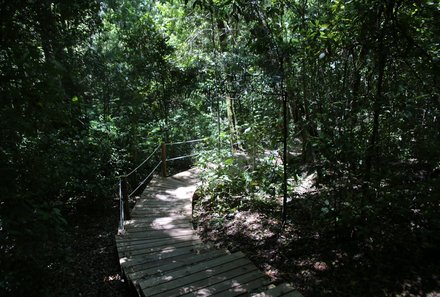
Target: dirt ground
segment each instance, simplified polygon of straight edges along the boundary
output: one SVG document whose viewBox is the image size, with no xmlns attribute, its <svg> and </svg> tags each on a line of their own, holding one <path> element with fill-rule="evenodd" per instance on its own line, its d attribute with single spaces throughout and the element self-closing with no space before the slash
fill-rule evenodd
<svg viewBox="0 0 440 297">
<path fill-rule="evenodd" d="M 135 296 L 128 291 L 128 287 L 122 277 L 115 242 L 115 235 L 117 231 L 119 217 L 119 205 L 116 199 L 106 209 L 95 213 L 95 215 L 78 218 L 72 217 L 69 222 L 70 228 L 67 235 L 68 240 L 65 244 L 67 259 L 59 269 L 57 274 L 59 278 L 58 283 L 62 284 L 62 296 L 101 297 L 124 297 Z"/>
<path fill-rule="evenodd" d="M 198 225 L 198 230 L 204 241 L 212 243 L 217 246 L 227 248 L 232 251 L 241 250 L 262 270 L 276 282 L 286 281 L 292 283 L 305 297 L 320 296 L 417 296 L 440 297 L 440 279 L 437 256 L 432 255 L 416 259 L 406 255 L 373 248 L 360 246 L 355 243 L 336 240 L 321 230 L 312 227 L 312 221 L 299 211 L 289 214 L 296 219 L 288 221 L 283 227 L 279 212 L 270 209 L 258 208 L 241 209 L 230 213 L 216 213 L 208 200 L 202 201 L 195 206 L 194 217 Z"/>
</svg>

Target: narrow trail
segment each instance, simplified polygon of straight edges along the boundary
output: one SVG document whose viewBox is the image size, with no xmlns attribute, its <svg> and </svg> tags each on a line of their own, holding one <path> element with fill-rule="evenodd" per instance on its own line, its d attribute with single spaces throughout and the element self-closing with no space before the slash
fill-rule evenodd
<svg viewBox="0 0 440 297">
<path fill-rule="evenodd" d="M 263 273 L 241 252 L 230 253 L 226 250 L 215 249 L 203 243 L 193 229 L 191 221 L 192 213 L 192 199 L 198 183 L 198 169 L 191 169 L 167 178 L 155 177 L 137 202 L 131 213 L 131 219 L 125 222 L 125 234 L 116 236 L 117 247 L 122 270 L 130 285 L 134 287 L 140 296 L 252 296 L 256 297 L 271 296 L 281 296 L 300 297 L 301 295 L 288 284 L 274 286 L 269 278 Z"/>
</svg>

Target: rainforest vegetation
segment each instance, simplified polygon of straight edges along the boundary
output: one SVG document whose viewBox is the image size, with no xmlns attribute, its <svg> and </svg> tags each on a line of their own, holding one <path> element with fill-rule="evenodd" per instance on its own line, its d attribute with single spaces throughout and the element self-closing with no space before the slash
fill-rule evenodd
<svg viewBox="0 0 440 297">
<path fill-rule="evenodd" d="M 114 237 L 118 224 L 117 179 L 138 165 L 161 143 L 203 138 L 203 144 L 183 150 L 197 150 L 197 158 L 169 164 L 172 173 L 192 164 L 203 168 L 194 214 L 201 235 L 220 246 L 242 250 L 271 277 L 293 283 L 304 296 L 439 296 L 440 290 L 440 4 L 438 0 L 94 0 L 1 0 L 0 89 L 0 296 L 126 296 L 114 253 Z M 151 169 L 149 163 L 136 178 L 142 179 Z"/>
</svg>

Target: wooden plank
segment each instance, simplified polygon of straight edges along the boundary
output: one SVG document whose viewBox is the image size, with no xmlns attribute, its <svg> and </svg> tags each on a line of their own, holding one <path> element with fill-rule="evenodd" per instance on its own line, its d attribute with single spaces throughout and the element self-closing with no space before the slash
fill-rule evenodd
<svg viewBox="0 0 440 297">
<path fill-rule="evenodd" d="M 150 250 L 154 252 L 158 249 L 162 249 L 168 247 L 175 247 L 175 248 L 179 247 L 193 244 L 194 245 L 201 245 L 202 241 L 197 238 L 187 238 L 184 240 L 166 240 L 150 242 L 146 242 L 139 244 L 131 244 L 118 247 L 119 252 L 128 252 L 139 251 L 144 250 L 148 254 Z"/>
<path fill-rule="evenodd" d="M 175 212 L 179 210 L 186 210 L 190 205 L 191 207 L 191 203 L 184 203 L 186 204 L 176 205 L 158 206 L 144 205 L 140 205 L 137 207 L 133 209 L 132 213 L 141 211 L 143 212 L 160 213 L 169 211 L 173 211 Z"/>
<path fill-rule="evenodd" d="M 264 290 L 271 282 L 272 281 L 265 276 L 260 277 L 262 278 L 255 279 L 250 281 L 246 283 L 240 284 L 225 291 L 223 291 L 212 296 L 221 297 L 229 297 L 240 296 L 244 294 L 248 295 L 252 292 L 257 290 L 258 291 Z M 261 275 L 262 275 L 262 271 L 258 271 Z"/>
<path fill-rule="evenodd" d="M 141 209 L 145 208 L 158 209 L 167 209 L 177 207 L 184 207 L 188 205 L 192 205 L 190 200 L 187 201 L 165 201 L 167 202 L 159 201 L 139 201 L 135 206 L 133 209 Z"/>
<path fill-rule="evenodd" d="M 239 266 L 241 260 L 237 260 L 235 265 L 227 264 L 223 266 L 219 266 L 209 270 L 180 278 L 175 281 L 171 281 L 152 288 L 147 288 L 142 291 L 146 297 L 150 296 L 163 297 L 169 297 L 178 296 L 213 285 L 252 271 L 256 271 L 258 269 L 253 265 L 249 265 Z"/>
<path fill-rule="evenodd" d="M 119 253 L 120 257 L 133 257 L 139 255 L 143 255 L 159 253 L 169 250 L 176 249 L 178 249 L 191 246 L 199 246 L 203 243 L 199 242 L 191 241 L 185 241 L 187 242 L 173 243 L 175 244 L 162 245 L 160 246 L 147 248 L 143 247 L 129 249 L 123 250 L 119 250 Z"/>
<path fill-rule="evenodd" d="M 143 231 L 148 233 L 149 232 L 155 233 L 160 232 L 166 233 L 168 234 L 169 232 L 176 231 L 173 234 L 176 232 L 183 231 L 188 231 L 186 232 L 193 231 L 189 220 L 188 221 L 187 219 L 186 224 L 180 224 L 184 226 L 184 227 L 179 228 L 176 226 L 170 226 L 173 223 L 169 224 L 168 224 L 171 228 L 155 229 L 144 228 L 140 227 L 135 228 L 131 227 L 132 231 L 131 233 L 128 227 L 125 231 L 127 232 L 123 235 L 120 235 L 120 237 L 124 237 L 128 238 L 133 235 L 136 235 L 138 232 L 135 231 Z M 157 227 L 158 228 L 162 225 L 156 225 Z M 167 225 L 163 224 L 161 224 L 165 226 Z"/>
<path fill-rule="evenodd" d="M 186 208 L 177 208 L 176 206 L 176 208 L 165 210 L 145 209 L 137 209 L 130 214 L 135 215 L 142 215 L 147 218 L 152 216 L 155 217 L 161 216 L 162 217 L 168 216 L 181 213 L 186 216 L 188 215 L 188 211 L 190 211 L 190 209 Z"/>
<path fill-rule="evenodd" d="M 161 196 L 154 197 L 147 199 L 152 201 L 151 202 L 153 207 L 155 205 L 160 206 L 164 206 L 169 205 L 175 203 L 178 205 L 184 205 L 191 204 L 192 199 L 188 198 L 178 198 L 180 199 L 174 198 L 170 198 L 170 197 L 175 194 L 170 194 L 168 193 Z M 148 205 L 147 201 L 145 200 L 144 199 L 142 205 Z"/>
<path fill-rule="evenodd" d="M 192 223 L 187 220 L 165 224 L 145 223 L 141 223 L 133 224 L 126 226 L 125 225 L 125 230 L 129 233 L 150 231 L 155 230 L 163 230 L 176 229 L 187 228 L 192 229 Z"/>
<path fill-rule="evenodd" d="M 208 284 L 208 280 L 213 278 L 213 277 L 221 275 L 222 279 L 223 280 L 236 275 L 230 275 L 229 272 L 231 271 L 236 274 L 238 269 L 241 273 L 240 274 L 244 273 L 250 270 L 256 270 L 255 266 L 249 264 L 248 259 L 244 258 L 240 258 L 240 259 L 210 268 L 181 277 L 175 279 L 171 278 L 162 283 L 156 285 L 152 287 L 143 287 L 141 282 L 141 287 L 144 293 L 148 292 L 149 295 L 162 294 L 165 296 L 171 295 L 175 292 L 186 286 L 190 286 L 194 289 L 193 284 L 200 282 L 206 285 Z M 226 273 L 228 276 L 227 278 Z"/>
<path fill-rule="evenodd" d="M 175 230 L 192 230 L 192 225 L 188 220 L 187 222 L 176 225 L 171 224 L 154 227 L 143 227 L 139 226 L 137 227 L 130 227 L 125 229 L 127 235 L 135 235 L 144 233 L 146 234 L 148 233 L 155 234 L 159 232 L 166 233 Z"/>
<path fill-rule="evenodd" d="M 197 238 L 194 239 L 192 238 L 184 240 L 168 240 L 149 242 L 140 244 L 126 245 L 117 247 L 119 251 L 123 252 L 128 251 L 141 250 L 145 250 L 159 248 L 169 246 L 173 246 L 181 244 L 190 243 L 195 243 L 202 244 L 201 240 Z"/>
<path fill-rule="evenodd" d="M 191 219 L 191 214 L 189 213 L 183 213 L 185 214 L 179 213 L 175 213 L 169 214 L 170 213 L 166 213 L 162 214 L 156 214 L 152 215 L 140 214 L 141 215 L 136 214 L 135 213 L 133 219 L 137 220 L 140 219 L 146 219 L 144 218 L 154 219 L 166 217 L 173 217 L 182 216 L 187 218 L 188 220 Z"/>
<path fill-rule="evenodd" d="M 184 211 L 178 211 L 158 212 L 154 213 L 148 212 L 135 212 L 130 215 L 134 219 L 140 219 L 148 217 L 149 218 L 158 218 L 172 215 L 185 216 L 188 222 L 189 221 L 191 220 L 191 210 L 186 210 Z"/>
<path fill-rule="evenodd" d="M 156 186 L 151 186 L 147 187 L 141 195 L 140 197 L 148 196 L 148 195 L 153 197 L 158 194 L 168 194 L 172 193 L 177 189 L 185 187 L 185 186 L 170 184 L 166 184 L 162 185 Z M 178 198 L 173 195 L 170 196 L 171 199 L 175 199 Z M 192 188 L 187 188 L 190 189 Z"/>
<path fill-rule="evenodd" d="M 149 199 L 143 199 L 139 200 L 134 208 L 135 210 L 136 206 L 141 207 L 149 206 L 154 207 L 160 207 L 171 206 L 174 204 L 177 206 L 184 206 L 188 204 L 191 204 L 191 199 L 181 199 L 183 198 L 177 199 L 174 198 L 172 199 L 169 197 L 173 195 L 172 193 L 163 194 L 168 198 L 166 200 L 162 199 L 157 199 L 153 197 Z"/>
<path fill-rule="evenodd" d="M 192 206 L 192 204 L 189 200 L 188 202 L 184 204 L 180 203 L 178 205 L 174 205 L 173 201 L 167 205 L 156 205 L 158 206 L 152 205 L 147 204 L 145 205 L 138 205 L 140 206 L 134 208 L 132 212 L 144 211 L 161 212 L 169 211 L 182 210 L 186 209 L 191 206 Z"/>
<path fill-rule="evenodd" d="M 256 288 L 261 288 L 266 284 L 270 284 L 270 280 L 261 272 L 256 270 L 238 276 L 227 280 L 223 282 L 207 287 L 192 292 L 181 296 L 189 297 L 202 296 L 237 296 L 242 294 L 247 293 Z M 247 285 L 252 283 L 252 286 Z"/>
<path fill-rule="evenodd" d="M 196 264 L 228 254 L 225 250 L 214 250 L 199 254 L 188 256 L 184 256 L 172 262 L 166 264 L 162 263 L 163 264 L 154 263 L 158 265 L 153 267 L 147 268 L 137 272 L 132 273 L 128 275 L 131 280 L 138 280 L 142 278 L 155 276 L 159 274 L 162 275 L 182 268 L 186 266 Z"/>
<path fill-rule="evenodd" d="M 170 260 L 175 261 L 179 257 L 184 255 L 189 256 L 196 254 L 202 253 L 208 251 L 208 249 L 204 249 L 202 245 L 198 248 L 194 247 L 181 248 L 177 250 L 166 252 L 168 253 L 161 253 L 159 254 L 142 256 L 142 257 L 138 256 L 134 259 L 126 258 L 121 258 L 120 263 L 122 268 L 130 272 L 134 272 L 142 270 L 148 267 L 152 267 L 151 262 L 157 262 L 169 259 Z"/>
<path fill-rule="evenodd" d="M 187 200 L 180 200 L 160 201 L 141 201 L 141 203 L 137 203 L 135 207 L 133 208 L 134 210 L 141 209 L 162 209 L 168 210 L 171 208 L 183 208 L 189 205 L 191 205 L 191 200 L 189 199 Z"/>
<path fill-rule="evenodd" d="M 182 228 L 192 229 L 192 223 L 188 221 L 184 222 L 183 222 L 159 225 L 147 224 L 142 224 L 126 226 L 125 229 L 128 234 L 149 232 L 152 231 L 161 231 L 175 229 L 184 229 Z"/>
<path fill-rule="evenodd" d="M 175 222 L 173 221 L 187 220 L 187 216 L 179 215 L 168 215 L 166 216 L 148 217 L 129 220 L 125 221 L 124 225 L 127 225 L 139 223 L 155 223 L 159 224 L 170 223 Z"/>
<path fill-rule="evenodd" d="M 181 236 L 190 235 L 195 235 L 195 231 L 191 229 L 187 228 L 188 229 L 182 228 L 172 228 L 174 229 L 162 230 L 151 230 L 143 232 L 127 233 L 125 234 L 123 238 L 117 239 L 120 241 L 126 241 L 144 239 L 167 238 L 177 238 Z"/>
<path fill-rule="evenodd" d="M 117 241 L 116 244 L 118 249 L 121 248 L 134 246 L 141 245 L 155 244 L 160 242 L 160 243 L 164 244 L 169 243 L 173 243 L 191 240 L 198 241 L 200 241 L 200 238 L 195 234 L 193 235 L 187 235 L 176 237 L 151 238 L 145 238 L 137 240 L 135 239 L 128 241 Z"/>
<path fill-rule="evenodd" d="M 147 244 L 159 242 L 163 242 L 163 243 L 167 242 L 171 243 L 172 242 L 177 242 L 191 240 L 199 240 L 199 239 L 198 235 L 194 234 L 190 234 L 192 235 L 186 235 L 175 237 L 153 238 L 148 238 L 136 240 L 135 239 L 131 240 L 120 240 L 116 241 L 116 244 L 118 248 L 122 247 L 131 246 L 142 244 Z"/>
<path fill-rule="evenodd" d="M 196 255 L 208 253 L 212 252 L 212 250 L 210 249 L 199 249 L 197 250 L 189 251 L 185 254 L 179 255 L 174 256 L 176 257 L 164 258 L 151 262 L 130 267 L 127 267 L 123 268 L 126 273 L 132 273 L 152 268 L 156 268 L 163 265 L 167 265 L 171 263 L 176 263 L 182 260 L 183 259 L 190 258 Z"/>
<path fill-rule="evenodd" d="M 118 235 L 116 240 L 123 242 L 125 242 L 133 240 L 152 239 L 157 238 L 177 238 L 181 236 L 190 235 L 194 235 L 195 231 L 191 229 L 172 229 L 168 230 L 157 230 L 158 232 L 149 231 L 149 232 L 138 234 L 140 233 L 134 233 L 132 234 L 128 233 L 124 235 L 119 236 Z"/>
<path fill-rule="evenodd" d="M 224 266 L 232 262 L 236 261 L 242 263 L 247 263 L 246 258 L 243 262 L 243 258 L 245 258 L 244 254 L 240 252 L 232 254 L 223 256 L 210 260 L 197 264 L 188 266 L 183 269 L 174 271 L 162 275 L 158 277 L 148 279 L 139 283 L 141 289 L 144 290 L 147 288 L 153 287 L 167 282 L 174 281 L 179 278 L 200 272 L 203 272 L 209 269 L 220 266 Z"/>
<path fill-rule="evenodd" d="M 198 246 L 193 246 L 193 245 L 176 249 L 175 248 L 162 250 L 162 251 L 157 253 L 151 254 L 146 254 L 138 255 L 134 257 L 120 257 L 120 264 L 125 267 L 134 266 L 160 260 L 163 259 L 170 258 L 184 254 L 195 252 L 195 253 L 199 250 L 205 248 L 203 245 L 199 244 Z"/>
<path fill-rule="evenodd" d="M 152 226 L 159 226 L 166 225 L 183 223 L 187 223 L 191 222 L 191 221 L 188 216 L 181 216 L 177 215 L 171 216 L 166 216 L 152 218 L 150 217 L 148 218 L 141 218 L 124 223 L 124 227 L 141 226 L 147 226 L 145 227 Z"/>
<path fill-rule="evenodd" d="M 154 207 L 158 207 L 177 206 L 184 206 L 191 203 L 191 199 L 181 200 L 177 200 L 173 199 L 168 201 L 158 200 L 152 198 L 150 199 L 140 199 L 133 208 L 135 209 L 139 207 L 147 207 L 145 206 Z"/>
<path fill-rule="evenodd" d="M 167 180 L 169 183 L 174 185 L 175 184 L 186 186 L 190 185 L 191 183 L 185 180 L 180 179 L 175 176 L 172 176 L 167 179 Z"/>
<path fill-rule="evenodd" d="M 138 210 L 134 211 L 131 213 L 131 217 L 135 219 L 137 218 L 148 217 L 155 217 L 159 216 L 163 217 L 164 216 L 176 214 L 180 214 L 185 215 L 189 217 L 191 214 L 191 210 L 190 208 L 188 209 L 177 209 L 164 211 L 162 210 L 158 211 L 152 210 Z"/>
<path fill-rule="evenodd" d="M 174 183 L 174 181 L 171 181 L 173 182 L 169 182 L 160 184 L 149 185 L 144 191 L 141 195 L 145 193 L 155 193 L 154 191 L 163 193 L 164 192 L 171 191 L 179 188 L 186 187 L 190 188 L 194 186 L 183 183 Z"/>
<path fill-rule="evenodd" d="M 302 295 L 297 291 L 289 284 L 288 283 L 284 283 L 275 287 L 264 292 L 256 293 L 257 294 L 252 294 L 251 297 L 278 297 L 282 296 L 297 297 L 302 297 Z"/>
</svg>

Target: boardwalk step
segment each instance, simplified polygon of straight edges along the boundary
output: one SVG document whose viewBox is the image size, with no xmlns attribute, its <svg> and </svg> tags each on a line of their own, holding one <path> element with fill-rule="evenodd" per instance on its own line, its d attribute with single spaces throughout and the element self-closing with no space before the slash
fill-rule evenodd
<svg viewBox="0 0 440 297">
<path fill-rule="evenodd" d="M 147 287 L 143 288 L 141 282 L 141 288 L 145 296 L 152 296 L 156 295 L 161 296 L 177 296 L 199 290 L 205 287 L 223 282 L 251 271 L 258 271 L 254 265 L 249 264 L 247 259 L 241 259 L 231 263 L 226 263 L 210 269 L 192 274 L 151 287 Z"/>
<path fill-rule="evenodd" d="M 199 244 L 197 245 L 191 245 L 186 247 L 166 249 L 156 253 L 150 254 L 146 254 L 146 253 L 139 255 L 135 257 L 121 257 L 120 262 L 121 266 L 125 268 L 127 267 L 131 267 L 140 265 L 155 261 L 159 261 L 163 259 L 173 258 L 174 257 L 187 254 L 196 254 L 200 252 L 205 249 L 203 244 Z"/>
<path fill-rule="evenodd" d="M 163 266 L 174 263 L 179 263 L 195 256 L 209 254 L 213 252 L 211 249 L 201 249 L 192 251 L 187 251 L 179 255 L 176 255 L 172 257 L 165 257 L 157 260 L 153 262 L 149 262 L 130 267 L 130 266 L 123 268 L 125 274 L 131 274 L 131 273 L 143 271 L 147 269 L 155 268 Z"/>
<path fill-rule="evenodd" d="M 128 242 L 134 240 L 152 239 L 155 238 L 176 238 L 180 236 L 190 235 L 194 235 L 195 231 L 191 229 L 179 229 L 175 228 L 177 229 L 163 230 L 154 230 L 157 232 L 145 233 L 129 233 L 125 235 L 119 236 L 118 235 L 116 241 L 123 242 Z"/>
<path fill-rule="evenodd" d="M 173 282 L 177 279 L 193 274 L 202 272 L 210 270 L 211 271 L 217 267 L 223 265 L 236 261 L 240 263 L 244 262 L 245 265 L 250 261 L 246 259 L 244 254 L 240 253 L 234 253 L 236 254 L 226 255 L 222 256 L 196 264 L 187 266 L 182 269 L 167 273 L 165 273 L 159 277 L 151 278 L 140 283 L 140 287 L 144 290 L 145 288 L 157 286 L 163 283 Z"/>
<path fill-rule="evenodd" d="M 199 241 L 194 241 L 190 240 L 192 241 L 185 241 L 177 243 L 169 244 L 163 244 L 159 246 L 150 247 L 140 246 L 132 246 L 128 249 L 123 250 L 119 250 L 119 253 L 120 257 L 133 257 L 138 255 L 149 254 L 153 254 L 162 253 L 166 251 L 178 249 L 187 247 L 192 246 L 190 247 L 200 246 L 202 243 Z"/>
<path fill-rule="evenodd" d="M 163 264 L 159 265 L 156 263 L 150 267 L 137 272 L 131 273 L 128 276 L 131 280 L 136 281 L 142 279 L 146 279 L 153 276 L 162 275 L 169 273 L 187 266 L 193 265 L 219 257 L 227 254 L 227 252 L 222 250 L 213 250 L 207 253 L 203 253 L 185 257 L 176 261 L 167 264 Z"/>
<path fill-rule="evenodd" d="M 230 279 L 226 281 L 215 284 L 180 296 L 214 296 L 229 297 L 241 295 L 248 293 L 256 289 L 270 284 L 270 279 L 263 275 L 262 275 L 260 271 L 253 271 L 246 273 Z"/>
</svg>

